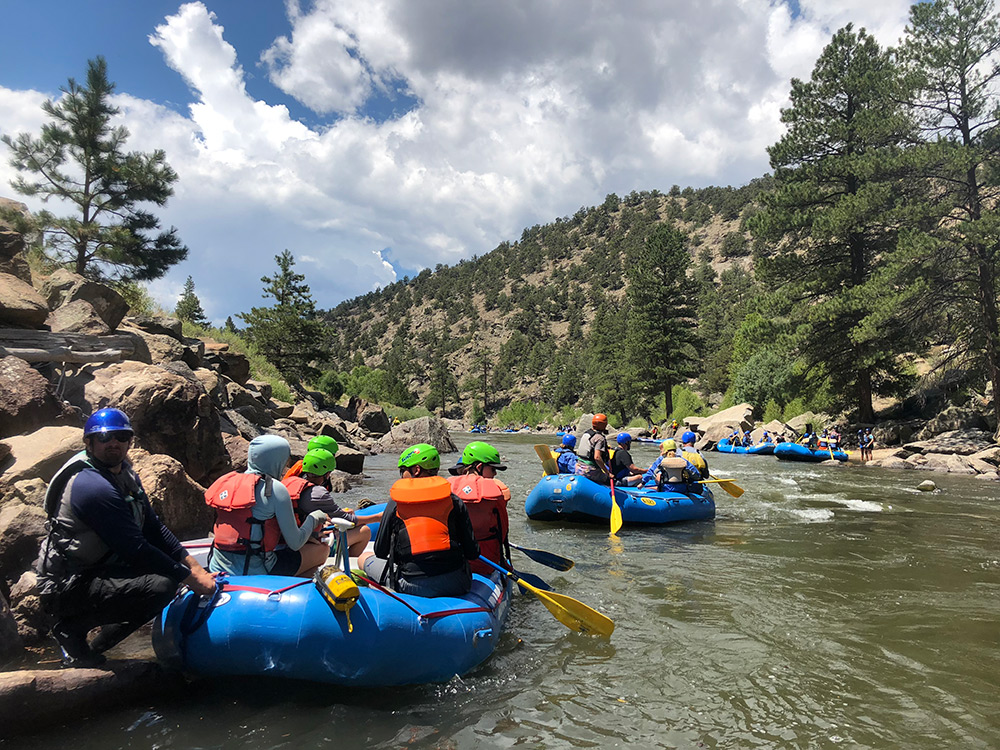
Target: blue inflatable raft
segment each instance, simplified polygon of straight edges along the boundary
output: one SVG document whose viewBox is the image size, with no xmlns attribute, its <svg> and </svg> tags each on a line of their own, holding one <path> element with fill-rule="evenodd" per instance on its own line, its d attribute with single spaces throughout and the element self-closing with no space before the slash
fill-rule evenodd
<svg viewBox="0 0 1000 750">
<path fill-rule="evenodd" d="M 525 505 L 527 516 L 533 520 L 579 522 L 608 524 L 612 506 L 610 488 L 578 475 L 560 474 L 545 476 L 528 495 Z M 615 497 L 622 513 L 623 522 L 627 524 L 664 524 L 685 521 L 711 519 L 715 516 L 714 498 L 707 485 L 698 485 L 703 488 L 702 494 L 694 495 L 650 489 L 615 487 Z"/>
<path fill-rule="evenodd" d="M 468 672 L 486 660 L 495 649 L 506 620 L 512 588 L 509 578 L 475 576 L 471 592 L 462 597 L 425 598 L 384 591 L 360 585 L 358 601 L 346 612 L 333 608 L 319 591 L 320 582 L 309 579 L 274 576 L 228 577 L 210 605 L 189 591 L 176 598 L 154 622 L 153 645 L 158 659 L 168 667 L 203 676 L 255 675 L 280 677 L 352 686 L 388 686 L 440 682 Z"/>
<path fill-rule="evenodd" d="M 777 444 L 774 449 L 774 454 L 778 459 L 805 462 L 819 462 L 832 459 L 840 461 L 848 461 L 848 454 L 842 450 L 814 449 L 796 443 L 786 442 Z"/>
<path fill-rule="evenodd" d="M 719 452 L 728 453 L 754 455 L 773 455 L 775 446 L 773 443 L 763 443 L 756 445 L 744 447 L 745 446 L 736 446 L 732 445 L 728 438 L 719 441 L 715 446 L 715 450 Z"/>
</svg>

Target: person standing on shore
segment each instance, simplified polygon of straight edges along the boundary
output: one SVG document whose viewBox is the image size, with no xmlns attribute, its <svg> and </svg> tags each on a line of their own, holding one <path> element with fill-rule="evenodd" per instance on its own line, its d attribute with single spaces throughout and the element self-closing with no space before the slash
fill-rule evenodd
<svg viewBox="0 0 1000 750">
<path fill-rule="evenodd" d="M 865 428 L 861 443 L 861 455 L 862 461 L 868 460 L 872 460 L 873 456 L 873 449 L 875 440 L 870 428 Z"/>
</svg>

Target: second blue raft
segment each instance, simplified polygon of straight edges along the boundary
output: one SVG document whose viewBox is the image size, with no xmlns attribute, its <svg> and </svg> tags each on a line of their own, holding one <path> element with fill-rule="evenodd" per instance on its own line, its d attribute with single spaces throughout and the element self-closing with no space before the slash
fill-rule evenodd
<svg viewBox="0 0 1000 750">
<path fill-rule="evenodd" d="M 529 518 L 542 521 L 563 521 L 608 524 L 611 512 L 611 489 L 579 475 L 561 474 L 545 476 L 528 495 L 524 508 Z M 706 485 L 700 494 L 693 494 L 626 487 L 615 487 L 615 497 L 622 513 L 623 522 L 627 524 L 665 524 L 686 521 L 713 519 L 716 511 L 713 495 Z"/>
<path fill-rule="evenodd" d="M 805 462 L 819 462 L 832 459 L 840 461 L 848 461 L 848 455 L 842 450 L 812 449 L 804 445 L 788 442 L 775 445 L 774 454 L 778 459 Z"/>
</svg>

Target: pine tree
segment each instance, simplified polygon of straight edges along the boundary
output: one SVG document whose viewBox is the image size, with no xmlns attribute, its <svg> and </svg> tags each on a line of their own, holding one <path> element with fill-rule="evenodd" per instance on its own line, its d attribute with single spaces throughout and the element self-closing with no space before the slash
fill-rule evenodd
<svg viewBox="0 0 1000 750">
<path fill-rule="evenodd" d="M 71 77 L 60 101 L 46 101 L 41 108 L 53 120 L 44 126 L 38 139 L 24 132 L 13 138 L 4 134 L 2 140 L 12 151 L 11 165 L 21 174 L 10 184 L 22 195 L 67 201 L 76 213 L 61 217 L 41 210 L 30 222 L 18 213 L 8 216 L 20 231 L 40 230 L 45 234 L 47 251 L 55 261 L 71 266 L 78 274 L 97 280 L 142 281 L 160 278 L 170 267 L 186 258 L 188 250 L 180 241 L 174 228 L 158 234 L 159 221 L 141 205 L 149 203 L 162 207 L 172 194 L 177 175 L 167 163 L 162 149 L 147 153 L 123 151 L 129 134 L 123 126 L 112 127 L 111 122 L 120 110 L 109 103 L 115 87 L 108 79 L 106 61 L 101 56 L 88 62 L 87 84 L 81 86 Z"/>
<path fill-rule="evenodd" d="M 247 324 L 244 334 L 292 385 L 300 385 L 300 381 L 314 379 L 319 373 L 312 363 L 322 358 L 324 353 L 324 326 L 316 317 L 315 305 L 304 276 L 293 271 L 294 258 L 287 249 L 275 257 L 279 271 L 270 277 L 260 277 L 265 286 L 262 297 L 275 299 L 274 307 L 254 307 L 250 312 L 237 315 Z"/>
<path fill-rule="evenodd" d="M 698 373 L 699 365 L 696 347 L 698 343 L 695 309 L 698 288 L 688 274 L 691 263 L 686 247 L 687 237 L 669 222 L 653 228 L 644 242 L 633 247 L 629 255 L 626 273 L 628 281 L 626 296 L 628 315 L 624 333 L 624 346 L 630 366 L 628 381 L 648 413 L 662 394 L 667 416 L 673 412 L 672 392 L 673 386 Z"/>
<path fill-rule="evenodd" d="M 883 273 L 896 246 L 901 224 L 918 218 L 905 213 L 908 199 L 903 187 L 907 176 L 901 146 L 912 136 L 912 124 L 899 104 L 899 74 L 889 54 L 863 29 L 856 34 L 850 24 L 835 34 L 817 61 L 810 81 L 792 80 L 791 107 L 781 112 L 789 132 L 769 149 L 777 189 L 761 197 L 765 208 L 748 222 L 759 242 L 772 242 L 771 254 L 757 263 L 760 278 L 798 304 L 800 351 L 815 372 L 829 378 L 835 391 L 856 405 L 861 422 L 873 422 L 873 392 L 891 393 L 901 385 L 901 354 L 916 349 L 916 333 L 902 315 L 917 289 L 903 290 Z M 871 315 L 878 315 L 879 325 L 870 325 Z"/>
<path fill-rule="evenodd" d="M 944 284 L 939 291 L 948 306 L 953 329 L 950 334 L 959 346 L 979 356 L 994 392 L 994 418 L 1000 420 L 1000 330 L 997 299 L 1000 276 L 1000 217 L 995 210 L 1000 200 L 1000 99 L 996 93 L 1000 78 L 1000 19 L 991 0 L 941 0 L 913 5 L 900 54 L 916 92 L 914 103 L 926 143 L 920 151 L 921 165 L 934 182 L 934 198 L 943 215 L 930 232 L 914 233 L 907 238 L 911 248 L 938 266 L 933 276 Z"/>
<path fill-rule="evenodd" d="M 208 321 L 203 310 L 199 299 L 195 293 L 195 285 L 191 276 L 188 276 L 184 286 L 183 292 L 175 308 L 175 314 L 180 320 L 189 322 L 196 325 L 204 327 L 208 325 Z"/>
<path fill-rule="evenodd" d="M 621 422 L 625 423 L 637 407 L 629 377 L 623 371 L 624 363 L 621 336 L 623 321 L 621 317 L 615 314 L 607 300 L 602 300 L 598 305 L 587 338 L 587 381 L 599 409 L 619 415 Z"/>
</svg>

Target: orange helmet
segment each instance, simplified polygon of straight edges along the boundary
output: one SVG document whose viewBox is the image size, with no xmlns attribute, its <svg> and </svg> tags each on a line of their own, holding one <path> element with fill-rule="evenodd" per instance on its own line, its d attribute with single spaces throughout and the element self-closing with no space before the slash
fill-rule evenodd
<svg viewBox="0 0 1000 750">
<path fill-rule="evenodd" d="M 593 416 L 592 423 L 592 427 L 595 429 L 599 429 L 606 428 L 608 424 L 608 419 L 606 415 L 602 413 L 598 413 Z"/>
</svg>

